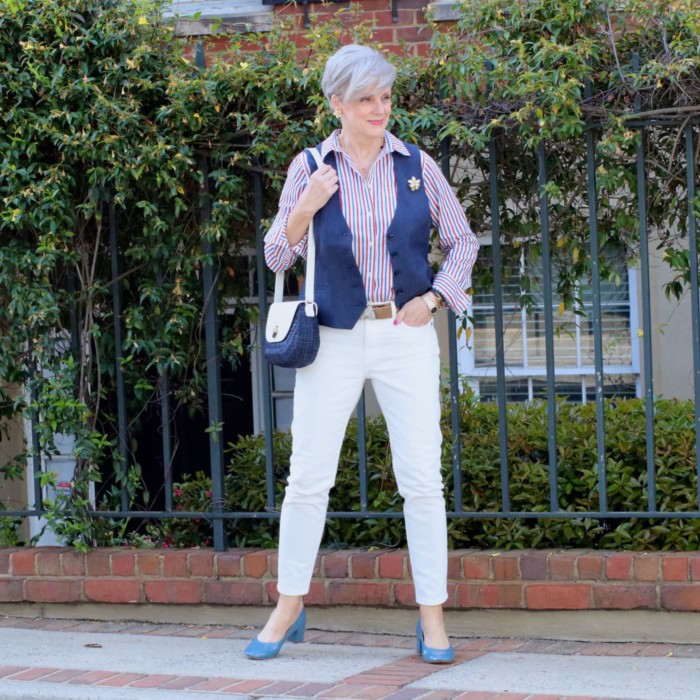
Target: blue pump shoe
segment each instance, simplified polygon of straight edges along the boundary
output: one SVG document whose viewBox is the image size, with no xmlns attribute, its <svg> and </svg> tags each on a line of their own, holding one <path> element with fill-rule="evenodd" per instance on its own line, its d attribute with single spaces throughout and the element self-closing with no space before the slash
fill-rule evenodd
<svg viewBox="0 0 700 700">
<path fill-rule="evenodd" d="M 252 659 L 261 660 L 273 658 L 277 656 L 286 641 L 294 643 L 302 642 L 304 637 L 306 621 L 306 612 L 303 608 L 298 617 L 288 630 L 284 637 L 279 642 L 261 642 L 256 638 L 250 642 L 244 651 L 245 655 Z"/>
<path fill-rule="evenodd" d="M 445 664 L 454 661 L 455 656 L 454 649 L 451 645 L 446 649 L 439 649 L 428 647 L 425 643 L 420 618 L 417 623 L 416 631 L 417 637 L 417 652 L 421 655 L 424 662 L 434 664 Z"/>
</svg>

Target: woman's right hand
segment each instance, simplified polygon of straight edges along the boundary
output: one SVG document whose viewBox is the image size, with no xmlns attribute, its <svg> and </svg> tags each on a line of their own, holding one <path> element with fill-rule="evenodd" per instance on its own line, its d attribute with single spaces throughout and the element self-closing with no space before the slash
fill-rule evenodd
<svg viewBox="0 0 700 700">
<path fill-rule="evenodd" d="M 330 166 L 324 164 L 315 171 L 310 177 L 307 185 L 300 198 L 299 203 L 305 210 L 314 214 L 323 207 L 338 189 L 338 176 L 336 171 Z"/>
<path fill-rule="evenodd" d="M 330 166 L 324 164 L 310 176 L 306 187 L 301 194 L 296 205 L 291 211 L 288 219 L 285 233 L 290 246 L 296 246 L 306 234 L 310 223 L 315 215 L 328 201 L 338 189 L 338 176 L 336 171 Z"/>
</svg>

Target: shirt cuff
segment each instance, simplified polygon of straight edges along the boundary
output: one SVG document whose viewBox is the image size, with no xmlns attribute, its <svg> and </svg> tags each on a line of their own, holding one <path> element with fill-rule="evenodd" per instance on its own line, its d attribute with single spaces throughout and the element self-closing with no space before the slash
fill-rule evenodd
<svg viewBox="0 0 700 700">
<path fill-rule="evenodd" d="M 462 314 L 466 313 L 469 301 L 468 296 L 446 273 L 438 272 L 434 279 L 433 288 L 440 293 L 451 310 L 458 314 Z"/>
</svg>

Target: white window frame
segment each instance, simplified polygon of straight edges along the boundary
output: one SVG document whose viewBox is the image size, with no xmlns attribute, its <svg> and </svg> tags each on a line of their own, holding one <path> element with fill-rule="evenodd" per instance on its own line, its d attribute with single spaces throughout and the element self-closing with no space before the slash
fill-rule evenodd
<svg viewBox="0 0 700 700">
<path fill-rule="evenodd" d="M 638 271 L 633 267 L 627 266 L 630 334 L 630 364 L 608 364 L 603 367 L 605 375 L 634 375 L 636 396 L 641 396 L 640 354 L 638 329 L 639 325 L 638 292 Z M 475 335 L 473 325 L 469 319 L 473 318 L 474 304 L 470 296 L 467 312 L 468 341 L 458 341 L 458 371 L 470 389 L 479 395 L 479 381 L 483 379 L 495 379 L 497 375 L 496 363 L 486 366 L 475 366 Z M 575 365 L 555 365 L 554 377 L 581 377 L 581 403 L 587 402 L 585 378 L 595 375 L 595 366 L 591 364 L 584 364 L 582 360 L 581 337 L 581 316 L 575 315 L 577 360 Z M 546 367 L 518 366 L 505 365 L 506 378 L 528 378 L 528 402 L 534 399 L 533 379 L 546 378 L 547 374 Z M 521 335 L 523 345 L 524 363 L 527 364 L 527 310 L 521 309 L 522 326 Z M 480 238 L 479 242 L 483 248 L 491 247 L 491 238 Z M 459 320 L 456 326 L 461 327 Z"/>
</svg>

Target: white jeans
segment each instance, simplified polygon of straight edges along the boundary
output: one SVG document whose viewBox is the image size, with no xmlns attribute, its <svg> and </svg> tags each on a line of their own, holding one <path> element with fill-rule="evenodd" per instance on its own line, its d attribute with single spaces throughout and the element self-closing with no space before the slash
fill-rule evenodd
<svg viewBox="0 0 700 700">
<path fill-rule="evenodd" d="M 417 604 L 438 605 L 446 601 L 447 553 L 446 512 L 440 468 L 441 440 L 439 386 L 439 349 L 432 321 L 424 327 L 394 326 L 392 319 L 380 320 L 360 320 L 351 331 L 321 327 L 320 351 L 313 364 L 297 371 L 292 426 L 293 445 L 288 484 L 281 512 L 278 591 L 289 596 L 307 594 L 323 532 L 330 488 L 334 485 L 341 446 L 349 418 L 358 401 L 366 378 L 370 379 L 388 426 L 394 470 L 399 491 L 404 500 L 404 516 Z"/>
</svg>

